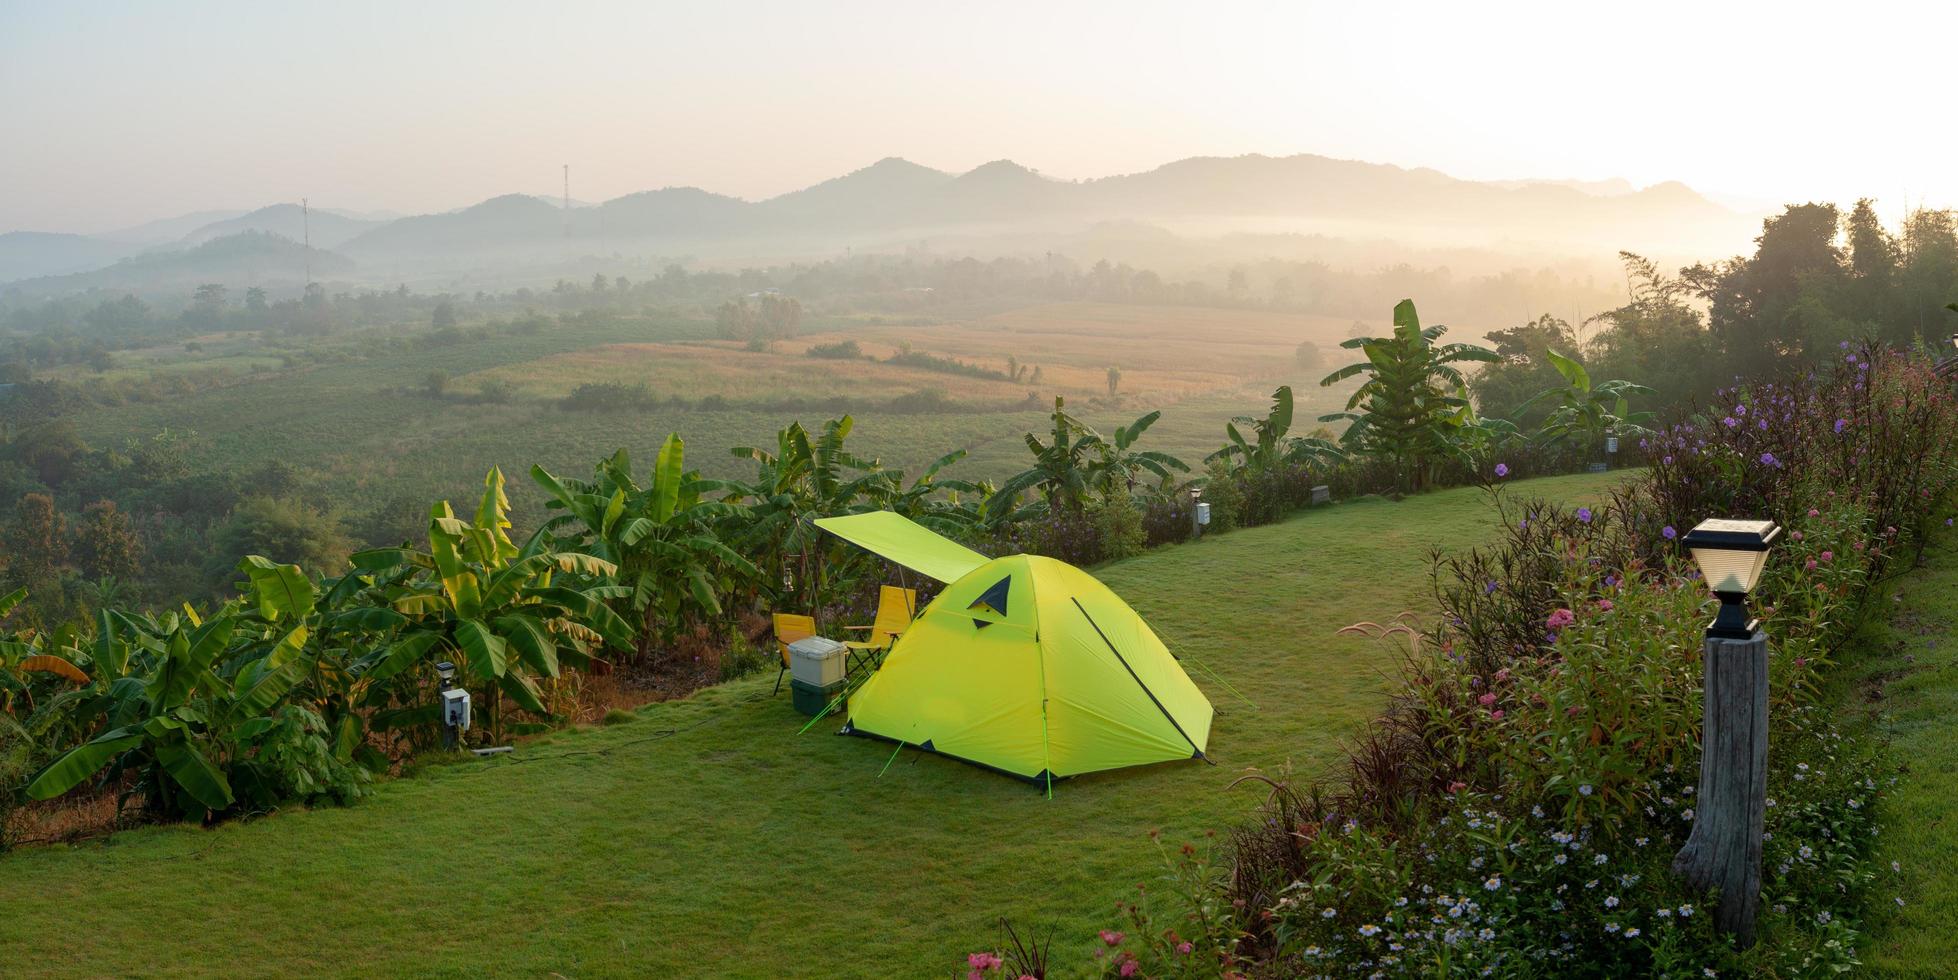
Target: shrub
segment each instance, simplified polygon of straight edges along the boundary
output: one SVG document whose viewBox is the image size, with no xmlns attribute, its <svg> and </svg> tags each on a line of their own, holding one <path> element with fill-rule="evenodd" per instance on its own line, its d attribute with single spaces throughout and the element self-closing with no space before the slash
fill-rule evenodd
<svg viewBox="0 0 1958 980">
<path fill-rule="evenodd" d="M 1206 481 L 1203 487 L 1202 500 L 1210 504 L 1210 521 L 1206 528 L 1206 533 L 1219 533 L 1231 530 L 1239 526 L 1244 500 L 1232 470 L 1226 462 L 1219 460 L 1211 463 L 1206 472 Z"/>
<path fill-rule="evenodd" d="M 814 358 L 840 360 L 853 360 L 864 359 L 865 355 L 857 341 L 850 338 L 828 344 L 812 345 L 806 352 L 807 356 Z"/>
<path fill-rule="evenodd" d="M 1147 537 L 1142 521 L 1142 514 L 1126 487 L 1117 487 L 1105 493 L 1095 508 L 1093 515 L 1098 534 L 1102 559 L 1106 561 L 1120 560 L 1141 553 L 1146 544 Z"/>
<path fill-rule="evenodd" d="M 643 382 L 589 382 L 581 384 L 560 401 L 560 407 L 567 411 L 606 412 L 642 411 L 656 406 L 658 402 L 650 388 Z"/>
</svg>

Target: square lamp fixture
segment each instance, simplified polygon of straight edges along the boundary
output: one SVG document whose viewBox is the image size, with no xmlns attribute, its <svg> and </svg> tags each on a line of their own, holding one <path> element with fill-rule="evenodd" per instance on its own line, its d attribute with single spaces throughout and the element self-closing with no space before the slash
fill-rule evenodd
<svg viewBox="0 0 1958 980">
<path fill-rule="evenodd" d="M 1709 637 L 1736 639 L 1751 639 L 1758 623 L 1747 619 L 1745 598 L 1758 583 L 1765 566 L 1768 552 L 1782 531 L 1773 521 L 1711 519 L 1702 522 L 1685 535 L 1682 542 L 1689 548 L 1696 564 L 1711 589 L 1721 601 L 1720 612 L 1705 634 Z"/>
</svg>

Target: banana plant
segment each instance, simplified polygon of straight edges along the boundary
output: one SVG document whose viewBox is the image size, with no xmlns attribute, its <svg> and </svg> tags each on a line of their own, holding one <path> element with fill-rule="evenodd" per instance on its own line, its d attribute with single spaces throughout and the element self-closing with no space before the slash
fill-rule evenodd
<svg viewBox="0 0 1958 980">
<path fill-rule="evenodd" d="M 1101 455 L 1089 464 L 1090 480 L 1103 494 L 1134 488 L 1140 474 L 1147 473 L 1155 477 L 1159 485 L 1165 486 L 1175 479 L 1173 473 L 1189 473 L 1189 466 L 1175 456 L 1164 452 L 1138 450 L 1134 447 L 1141 437 L 1161 416 L 1161 411 L 1152 411 L 1115 430 L 1113 439 L 1104 445 Z"/>
<path fill-rule="evenodd" d="M 728 490 L 725 500 L 748 508 L 737 537 L 749 553 L 767 556 L 756 580 L 791 605 L 810 609 L 822 604 L 831 561 L 848 555 L 834 539 L 817 532 L 813 519 L 844 514 L 871 507 L 871 497 L 888 488 L 894 475 L 901 482 L 902 474 L 883 470 L 877 460 L 860 457 L 846 450 L 846 441 L 855 424 L 852 416 L 825 421 L 821 435 L 813 440 L 799 422 L 778 431 L 775 451 L 745 446 L 730 450 L 735 457 L 755 461 L 758 470 L 754 480 L 707 484 L 702 488 Z"/>
<path fill-rule="evenodd" d="M 632 643 L 633 629 L 606 604 L 627 591 L 616 585 L 566 586 L 552 581 L 559 573 L 604 582 L 618 571 L 616 563 L 598 556 L 554 549 L 542 528 L 520 548 L 509 537 L 508 505 L 502 473 L 492 468 L 473 521 L 458 518 L 447 500 L 432 507 L 425 552 L 404 547 L 369 550 L 351 556 L 358 575 L 351 590 L 355 604 L 377 610 L 364 625 L 377 626 L 401 617 L 387 632 L 392 641 L 354 663 L 349 672 L 367 687 L 443 658 L 457 664 L 462 676 L 542 717 L 550 714 L 537 680 L 559 678 L 563 665 L 588 666 L 593 651 L 608 646 L 623 648 Z M 492 738 L 500 736 L 504 720 L 493 696 L 486 717 Z M 360 621 L 339 620 L 341 625 L 360 629 Z"/>
<path fill-rule="evenodd" d="M 988 507 L 996 516 L 1018 508 L 1020 494 L 1037 489 L 1049 510 L 1081 511 L 1095 482 L 1094 465 L 1102 459 L 1107 443 L 1103 436 L 1080 419 L 1066 412 L 1064 398 L 1057 396 L 1051 416 L 1052 427 L 1049 440 L 1045 442 L 1032 433 L 1025 434 L 1025 441 L 1034 458 L 1034 466 L 1006 480 L 989 499 Z"/>
<path fill-rule="evenodd" d="M 1204 459 L 1207 463 L 1221 460 L 1234 469 L 1243 469 L 1255 474 L 1269 471 L 1283 464 L 1304 465 L 1324 461 L 1336 461 L 1345 455 L 1331 440 L 1315 436 L 1293 437 L 1289 434 L 1294 415 L 1294 393 L 1288 384 L 1274 390 L 1272 406 L 1265 417 L 1238 416 L 1226 424 L 1227 444 Z M 1248 440 L 1239 428 L 1239 423 L 1248 426 L 1254 435 Z"/>
<path fill-rule="evenodd" d="M 1630 395 L 1651 395 L 1651 388 L 1624 380 L 1608 380 L 1594 384 L 1586 368 L 1577 360 L 1546 349 L 1547 358 L 1566 382 L 1564 386 L 1547 389 L 1530 399 L 1516 410 L 1517 417 L 1539 400 L 1555 400 L 1557 404 L 1538 434 L 1548 444 L 1580 436 L 1588 443 L 1600 446 L 1608 435 L 1638 435 L 1648 431 L 1646 425 L 1655 417 L 1653 412 L 1631 412 L 1629 402 Z"/>
<path fill-rule="evenodd" d="M 310 588 L 268 595 L 266 580 L 253 575 L 255 610 L 233 601 L 205 620 L 188 611 L 153 617 L 104 614 L 96 641 L 96 665 L 107 675 L 118 675 L 81 714 L 99 716 L 105 730 L 51 762 L 25 789 L 29 799 L 50 799 L 105 771 L 111 784 L 126 772 L 137 776 L 131 792 L 142 795 L 147 810 L 199 818 L 230 810 L 238 801 L 231 777 L 251 765 L 250 753 L 257 740 L 280 723 L 272 711 L 305 678 L 308 667 L 306 620 L 313 608 Z M 253 557 L 242 564 L 275 570 L 273 578 L 304 580 L 296 568 Z"/>
<path fill-rule="evenodd" d="M 628 456 L 623 449 L 600 465 L 591 482 L 559 478 L 535 465 L 531 477 L 551 496 L 547 506 L 565 511 L 547 521 L 540 533 L 557 535 L 615 574 L 618 585 L 600 585 L 587 594 L 625 603 L 640 621 L 638 655 L 650 656 L 655 640 L 671 643 L 681 630 L 723 615 L 722 596 L 760 575 L 754 564 L 721 541 L 715 527 L 747 518 L 748 509 L 737 504 L 702 499 L 703 492 L 726 487 L 684 469 L 684 443 L 676 433 L 667 438 L 656 458 L 647 486 L 641 487 L 631 476 Z"/>
<path fill-rule="evenodd" d="M 1346 452 L 1385 458 L 1399 467 L 1403 489 L 1414 490 L 1423 485 L 1431 460 L 1455 453 L 1452 438 L 1459 427 L 1453 423 L 1466 399 L 1460 392 L 1467 383 L 1457 364 L 1500 360 L 1498 353 L 1473 344 L 1437 344 L 1448 328 L 1438 325 L 1423 329 L 1412 300 L 1402 300 L 1394 310 L 1394 333 L 1388 337 L 1363 337 L 1346 340 L 1341 347 L 1359 350 L 1366 359 L 1335 370 L 1320 382 L 1327 387 L 1356 376 L 1364 379 L 1342 411 L 1321 416 L 1320 422 L 1349 422 L 1339 444 Z"/>
</svg>

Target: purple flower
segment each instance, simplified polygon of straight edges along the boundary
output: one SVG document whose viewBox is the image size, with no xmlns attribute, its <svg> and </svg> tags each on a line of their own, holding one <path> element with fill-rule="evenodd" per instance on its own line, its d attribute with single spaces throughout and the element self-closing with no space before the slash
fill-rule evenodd
<svg viewBox="0 0 1958 980">
<path fill-rule="evenodd" d="M 1494 473 L 1496 477 L 1501 478 L 1506 477 L 1509 473 L 1509 469 L 1505 463 L 1497 463 L 1494 469 Z"/>
<path fill-rule="evenodd" d="M 1737 419 L 1731 416 L 1726 416 L 1722 421 L 1724 425 L 1731 429 L 1737 427 L 1739 423 Z"/>
<path fill-rule="evenodd" d="M 1669 454 L 1662 457 L 1662 465 L 1671 465 L 1673 462 L 1673 457 Z"/>
<path fill-rule="evenodd" d="M 1673 540 L 1678 536 L 1674 526 L 1668 525 L 1663 527 L 1661 533 L 1663 538 L 1667 540 Z"/>
<path fill-rule="evenodd" d="M 1840 435 L 1844 430 L 1846 426 L 1846 420 L 1839 418 L 1834 424 L 1834 430 L 1835 434 Z"/>
<path fill-rule="evenodd" d="M 1738 416 L 1745 416 L 1747 413 L 1747 407 L 1744 403 L 1737 405 L 1733 413 Z"/>
<path fill-rule="evenodd" d="M 1760 455 L 1760 460 L 1764 465 L 1771 466 L 1777 465 L 1777 461 L 1771 452 L 1765 452 Z"/>
<path fill-rule="evenodd" d="M 1593 516 L 1591 510 L 1587 507 L 1580 507 L 1576 512 L 1576 516 L 1579 521 L 1583 523 L 1590 523 Z"/>
</svg>

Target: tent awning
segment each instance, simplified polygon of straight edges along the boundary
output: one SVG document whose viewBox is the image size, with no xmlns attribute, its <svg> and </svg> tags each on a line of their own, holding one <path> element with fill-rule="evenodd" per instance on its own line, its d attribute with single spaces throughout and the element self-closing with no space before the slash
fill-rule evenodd
<svg viewBox="0 0 1958 980">
<path fill-rule="evenodd" d="M 946 584 L 954 582 L 991 559 L 898 514 L 886 510 L 867 513 L 819 519 L 814 522 L 818 527 L 876 554 Z"/>
</svg>

